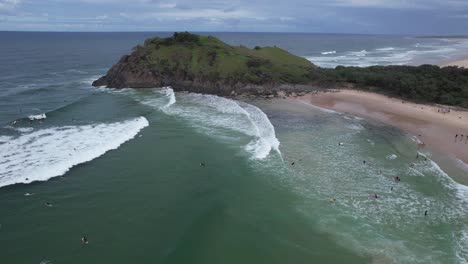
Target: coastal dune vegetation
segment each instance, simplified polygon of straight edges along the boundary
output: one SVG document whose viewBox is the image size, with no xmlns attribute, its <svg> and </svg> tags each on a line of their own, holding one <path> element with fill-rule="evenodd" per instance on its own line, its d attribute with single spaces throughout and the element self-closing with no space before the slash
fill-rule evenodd
<svg viewBox="0 0 468 264">
<path fill-rule="evenodd" d="M 126 55 L 102 77 L 92 84 L 96 86 L 105 86 L 117 88 L 130 87 L 140 88 L 171 85 L 176 90 L 184 90 L 223 95 L 228 95 L 245 93 L 276 96 L 280 90 L 287 93 L 296 92 L 310 92 L 320 88 L 350 88 L 378 92 L 417 102 L 444 104 L 468 108 L 468 69 L 452 66 L 441 68 L 435 65 L 405 66 L 337 67 L 333 69 L 318 67 L 306 59 L 292 54 L 278 47 L 255 47 L 251 49 L 244 46 L 231 46 L 214 37 L 181 32 L 167 38 L 149 38 L 143 44 L 135 47 L 131 55 Z"/>
</svg>

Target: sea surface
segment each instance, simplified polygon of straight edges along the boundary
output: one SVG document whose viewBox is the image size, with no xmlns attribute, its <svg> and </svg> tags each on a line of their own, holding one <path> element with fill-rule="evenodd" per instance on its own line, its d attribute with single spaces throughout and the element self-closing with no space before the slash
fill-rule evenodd
<svg viewBox="0 0 468 264">
<path fill-rule="evenodd" d="M 350 115 L 330 111 L 293 101 L 238 101 L 210 95 L 175 93 L 169 86 L 142 90 L 93 88 L 91 83 L 134 46 L 152 36 L 167 36 L 171 33 L 31 33 L 0 32 L 0 263 L 326 263 L 468 263 L 468 187 L 457 183 L 431 159 L 431 153 L 421 151 L 428 159 L 415 159 L 418 152 L 416 139 L 398 129 Z M 250 46 L 278 45 L 323 67 L 333 67 L 340 64 L 359 66 L 371 65 L 436 63 L 461 56 L 468 51 L 468 41 L 452 39 L 422 39 L 404 36 L 245 33 L 211 33 L 230 44 Z M 87 236 L 89 244 L 81 245 L 82 236 Z"/>
</svg>

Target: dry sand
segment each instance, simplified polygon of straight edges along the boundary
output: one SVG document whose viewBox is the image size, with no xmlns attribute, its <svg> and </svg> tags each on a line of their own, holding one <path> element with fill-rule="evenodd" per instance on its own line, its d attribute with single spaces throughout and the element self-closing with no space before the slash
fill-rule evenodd
<svg viewBox="0 0 468 264">
<path fill-rule="evenodd" d="M 347 112 L 362 117 L 376 120 L 391 125 L 398 127 L 418 137 L 420 141 L 424 142 L 426 146 L 429 150 L 444 154 L 462 161 L 468 165 L 468 111 L 454 110 L 444 114 L 437 111 L 443 107 L 417 104 L 408 102 L 378 94 L 351 90 L 338 90 L 336 91 L 323 92 L 315 94 L 308 94 L 297 99 L 323 108 L 330 109 L 340 112 Z M 455 134 L 459 135 L 455 141 Z M 463 134 L 463 140 L 461 140 L 461 134 Z"/>
<path fill-rule="evenodd" d="M 450 66 L 457 66 L 461 67 L 468 68 L 468 58 L 464 58 L 462 59 L 455 60 L 453 61 L 445 62 L 440 64 L 441 67 Z"/>
</svg>

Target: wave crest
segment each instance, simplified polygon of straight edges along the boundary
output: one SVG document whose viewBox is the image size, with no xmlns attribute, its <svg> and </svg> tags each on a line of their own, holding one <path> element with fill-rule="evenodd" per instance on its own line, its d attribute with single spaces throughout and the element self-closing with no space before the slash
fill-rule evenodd
<svg viewBox="0 0 468 264">
<path fill-rule="evenodd" d="M 90 161 L 113 149 L 117 149 L 120 145 L 136 136 L 140 130 L 149 125 L 147 119 L 143 117 L 139 117 L 134 119 L 115 123 L 106 123 L 78 126 L 73 126 L 53 127 L 36 131 L 14 138 L 10 138 L 8 142 L 0 145 L 0 151 L 1 155 L 0 164 L 0 187 L 20 183 L 29 183 L 35 181 L 45 181 L 51 178 L 65 174 L 69 169 L 78 164 Z"/>
</svg>

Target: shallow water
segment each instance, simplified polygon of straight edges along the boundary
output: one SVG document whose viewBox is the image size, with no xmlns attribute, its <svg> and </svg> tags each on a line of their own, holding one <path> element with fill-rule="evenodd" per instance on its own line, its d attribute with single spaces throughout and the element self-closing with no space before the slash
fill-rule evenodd
<svg viewBox="0 0 468 264">
<path fill-rule="evenodd" d="M 433 162 L 420 160 L 411 168 L 418 147 L 411 137 L 397 129 L 349 115 L 326 111 L 303 104 L 285 101 L 263 101 L 241 102 L 209 95 L 174 93 L 169 87 L 143 90 L 126 89 L 118 90 L 90 87 L 90 80 L 103 72 L 131 43 L 144 35 L 130 34 L 123 38 L 113 34 L 100 38 L 85 34 L 64 45 L 62 53 L 70 57 L 51 56 L 44 50 L 52 47 L 34 34 L 41 57 L 26 46 L 16 49 L 16 59 L 32 60 L 22 68 L 0 65 L 6 74 L 0 80 L 0 120 L 0 243 L 2 263 L 127 263 L 131 262 L 180 263 L 395 263 L 467 263 L 468 187 L 457 184 Z M 90 240 L 89 245 L 81 246 L 80 239 L 84 235 Z M 100 45 L 110 41 L 116 44 L 111 50 Z M 398 184 L 392 180 L 397 176 L 403 179 Z M 24 57 L 28 51 L 37 58 Z M 378 199 L 370 198 L 370 194 L 378 194 Z M 31 121 L 29 115 L 41 116 Z M 49 42 L 58 41 L 53 34 Z M 455 167 L 450 175 L 458 173 Z"/>
</svg>

